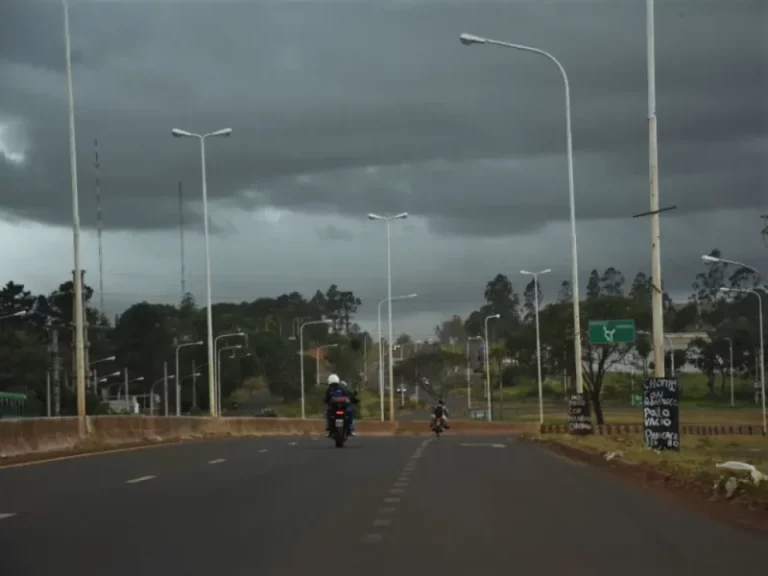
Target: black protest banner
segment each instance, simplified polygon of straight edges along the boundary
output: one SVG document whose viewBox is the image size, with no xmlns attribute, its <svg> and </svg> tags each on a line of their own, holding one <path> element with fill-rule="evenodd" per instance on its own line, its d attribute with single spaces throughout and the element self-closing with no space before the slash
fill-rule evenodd
<svg viewBox="0 0 768 576">
<path fill-rule="evenodd" d="M 679 384 L 677 378 L 646 378 L 644 385 L 643 413 L 645 445 L 648 449 L 680 451 L 679 389 Z"/>
<path fill-rule="evenodd" d="M 583 394 L 574 394 L 569 397 L 569 410 L 568 414 L 569 418 L 569 433 L 576 435 L 587 435 L 593 433 L 593 430 L 590 411 L 590 405 L 587 396 Z"/>
</svg>

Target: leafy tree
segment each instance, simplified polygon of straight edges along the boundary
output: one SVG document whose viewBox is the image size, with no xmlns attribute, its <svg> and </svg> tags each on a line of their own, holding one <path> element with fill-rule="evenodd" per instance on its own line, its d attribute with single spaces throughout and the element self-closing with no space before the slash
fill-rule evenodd
<svg viewBox="0 0 768 576">
<path fill-rule="evenodd" d="M 443 322 L 438 326 L 435 327 L 435 334 L 441 344 L 448 344 L 454 341 L 463 341 L 466 339 L 467 335 L 465 331 L 463 319 L 458 315 L 453 315 L 451 319 Z"/>
</svg>

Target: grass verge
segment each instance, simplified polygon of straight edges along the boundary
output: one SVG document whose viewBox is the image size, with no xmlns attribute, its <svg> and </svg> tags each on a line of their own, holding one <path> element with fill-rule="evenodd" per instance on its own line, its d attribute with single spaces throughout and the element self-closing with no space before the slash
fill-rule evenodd
<svg viewBox="0 0 768 576">
<path fill-rule="evenodd" d="M 768 532 L 768 481 L 764 480 L 757 486 L 744 482 L 732 498 L 728 498 L 719 490 L 715 490 L 715 483 L 730 476 L 745 477 L 719 468 L 715 465 L 728 461 L 737 461 L 751 464 L 768 476 L 768 438 L 760 436 L 715 436 L 709 437 L 683 436 L 680 452 L 656 452 L 645 449 L 643 436 L 629 435 L 613 437 L 595 436 L 547 435 L 543 436 L 523 434 L 524 439 L 541 443 L 553 450 L 575 460 L 588 463 L 598 468 L 606 468 L 647 488 L 656 488 L 681 500 L 712 513 L 728 523 L 761 532 Z M 620 454 L 608 462 L 604 455 L 617 450 Z"/>
</svg>

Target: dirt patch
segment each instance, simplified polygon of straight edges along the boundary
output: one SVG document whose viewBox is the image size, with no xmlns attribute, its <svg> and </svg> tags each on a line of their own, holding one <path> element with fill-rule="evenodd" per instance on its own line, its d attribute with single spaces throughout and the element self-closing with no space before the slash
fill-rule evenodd
<svg viewBox="0 0 768 576">
<path fill-rule="evenodd" d="M 674 501 L 695 512 L 712 517 L 724 523 L 768 538 L 768 501 L 741 494 L 730 501 L 722 496 L 715 496 L 712 482 L 690 477 L 646 463 L 630 463 L 615 459 L 608 462 L 601 453 L 563 444 L 546 438 L 536 438 L 523 436 L 523 439 L 535 442 L 552 451 L 574 460 L 588 464 L 612 474 L 633 485 L 654 493 L 666 499 Z"/>
</svg>

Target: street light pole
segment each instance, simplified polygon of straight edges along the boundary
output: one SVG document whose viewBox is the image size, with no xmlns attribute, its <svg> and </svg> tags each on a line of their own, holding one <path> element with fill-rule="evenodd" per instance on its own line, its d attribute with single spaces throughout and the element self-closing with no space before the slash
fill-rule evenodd
<svg viewBox="0 0 768 576">
<path fill-rule="evenodd" d="M 463 45 L 486 44 L 499 46 L 532 53 L 546 57 L 556 65 L 563 78 L 565 93 L 565 103 L 567 138 L 567 154 L 570 218 L 571 232 L 572 270 L 572 290 L 574 333 L 580 333 L 580 323 L 578 267 L 578 258 L 575 207 L 575 190 L 573 168 L 573 156 L 572 133 L 570 87 L 568 76 L 563 66 L 557 58 L 548 52 L 534 47 L 498 41 L 468 34 L 460 34 L 460 40 Z M 576 390 L 578 394 L 583 394 L 582 355 L 580 338 L 574 338 Z"/>
<path fill-rule="evenodd" d="M 766 416 L 766 398 L 765 375 L 764 340 L 763 310 L 762 305 L 762 296 L 757 290 L 751 289 L 738 289 L 721 287 L 719 291 L 728 292 L 736 292 L 752 294 L 758 298 L 759 324 L 760 365 L 761 392 L 763 428 L 763 434 L 768 433 L 768 422 Z"/>
<path fill-rule="evenodd" d="M 466 345 L 466 354 L 467 364 L 466 368 L 467 390 L 467 407 L 468 413 L 471 412 L 471 380 L 470 357 L 470 341 L 474 339 L 478 340 L 483 341 L 483 338 L 479 336 L 471 336 L 467 338 Z"/>
<path fill-rule="evenodd" d="M 299 348 L 300 369 L 301 417 L 302 421 L 306 419 L 305 404 L 305 391 L 304 368 L 304 354 L 303 331 L 306 326 L 321 324 L 331 324 L 331 320 L 323 319 L 324 320 L 312 321 L 301 324 L 299 331 L 300 349 Z"/>
<path fill-rule="evenodd" d="M 205 344 L 201 341 L 190 343 L 184 343 L 177 346 L 175 353 L 175 368 L 176 402 L 176 416 L 180 416 L 181 400 L 181 383 L 179 377 L 179 353 L 181 348 L 191 346 L 196 346 Z"/>
<path fill-rule="evenodd" d="M 210 416 L 216 416 L 214 380 L 215 382 L 214 364 L 214 351 L 211 284 L 211 266 L 208 209 L 206 168 L 205 141 L 208 137 L 228 137 L 232 132 L 231 127 L 206 134 L 197 134 L 178 129 L 171 129 L 172 135 L 176 137 L 189 137 L 199 139 L 201 153 L 202 199 L 206 269 L 206 306 L 207 328 L 209 394 L 210 401 Z"/>
<path fill-rule="evenodd" d="M 383 365 L 383 344 L 381 324 L 381 305 L 385 302 L 389 302 L 391 307 L 391 301 L 396 300 L 408 299 L 417 297 L 417 293 L 407 295 L 394 297 L 390 297 L 383 299 L 379 302 L 377 307 L 378 313 L 378 339 L 379 371 L 379 385 L 380 407 L 380 413 L 381 421 L 384 422 L 384 387 L 383 382 L 384 378 Z M 392 361 L 391 350 L 391 345 L 392 333 L 390 324 L 390 339 L 387 344 L 390 351 L 390 366 Z M 391 392 L 392 383 L 390 379 L 390 394 Z"/>
<path fill-rule="evenodd" d="M 74 299 L 75 349 L 75 369 L 77 404 L 78 426 L 79 437 L 84 437 L 87 431 L 86 424 L 86 406 L 85 397 L 86 393 L 85 372 L 84 329 L 83 306 L 83 294 L 80 251 L 80 225 L 75 125 L 70 33 L 69 16 L 69 9 L 67 0 L 62 0 L 64 16 L 65 54 L 68 97 L 69 142 L 70 156 L 71 190 L 73 216 Z"/>
<path fill-rule="evenodd" d="M 223 347 L 218 350 L 217 357 L 217 402 L 217 414 L 221 417 L 222 409 L 222 397 L 221 374 L 221 352 L 228 350 L 234 350 L 243 348 L 243 345 L 232 345 L 234 346 Z"/>
<path fill-rule="evenodd" d="M 389 417 L 390 421 L 394 422 L 394 385 L 392 343 L 393 338 L 392 321 L 392 287 L 391 264 L 391 222 L 394 220 L 404 219 L 408 217 L 408 213 L 404 212 L 394 216 L 385 217 L 374 214 L 368 214 L 368 218 L 372 220 L 383 220 L 386 222 L 387 234 L 387 277 L 388 289 L 387 293 L 388 305 L 388 313 L 389 335 L 388 343 L 389 377 L 389 399 L 390 413 Z"/>
<path fill-rule="evenodd" d="M 319 388 L 320 386 L 320 350 L 329 348 L 333 348 L 338 347 L 338 344 L 331 344 L 329 345 L 318 346 L 316 349 L 316 387 Z"/>
<path fill-rule="evenodd" d="M 496 319 L 500 318 L 500 314 L 486 316 L 484 323 L 485 329 L 485 346 L 486 380 L 487 408 L 487 421 L 492 421 L 491 408 L 491 395 L 490 374 L 489 351 L 489 346 L 490 342 L 488 334 L 488 321 L 491 319 Z"/>
<path fill-rule="evenodd" d="M 729 366 L 730 388 L 730 402 L 731 408 L 735 406 L 734 388 L 733 373 L 733 341 L 731 337 L 727 337 L 723 339 L 729 342 Z"/>
<path fill-rule="evenodd" d="M 670 353 L 670 366 L 671 370 L 670 373 L 670 377 L 675 378 L 675 366 L 674 351 L 674 347 L 671 338 L 667 334 L 663 334 L 665 339 L 669 345 Z M 662 360 L 663 358 L 665 356 L 662 356 Z"/>
<path fill-rule="evenodd" d="M 535 312 L 536 342 L 537 356 L 537 373 L 538 383 L 540 424 L 544 424 L 543 399 L 543 388 L 541 362 L 540 337 L 539 321 L 538 276 L 551 272 L 551 268 L 537 272 L 530 272 L 525 270 L 521 270 L 521 274 L 534 276 Z"/>
<path fill-rule="evenodd" d="M 214 368 L 212 371 L 214 374 L 214 396 L 211 397 L 211 401 L 215 406 L 216 414 L 220 416 L 220 407 L 218 400 L 220 397 L 220 385 L 219 380 L 220 372 L 218 362 L 214 362 Z M 247 333 L 241 332 L 237 332 L 235 333 L 222 334 L 214 338 L 213 345 L 214 350 L 218 350 L 218 341 L 223 338 L 239 336 L 244 338 L 247 346 L 248 344 L 248 338 Z M 209 368 L 209 374 L 211 371 Z"/>
<path fill-rule="evenodd" d="M 654 363 L 654 375 L 659 378 L 663 378 L 665 374 L 664 350 L 663 302 L 661 264 L 659 196 L 658 150 L 656 103 L 655 40 L 655 0 L 646 0 L 647 69 L 648 103 L 649 166 L 650 198 L 651 244 L 652 276 L 652 324 L 654 357 L 663 359 Z"/>
</svg>

